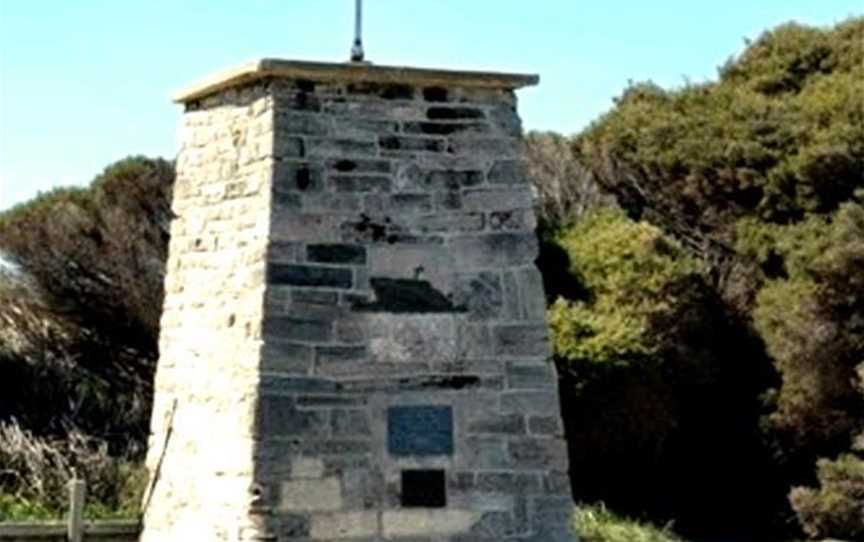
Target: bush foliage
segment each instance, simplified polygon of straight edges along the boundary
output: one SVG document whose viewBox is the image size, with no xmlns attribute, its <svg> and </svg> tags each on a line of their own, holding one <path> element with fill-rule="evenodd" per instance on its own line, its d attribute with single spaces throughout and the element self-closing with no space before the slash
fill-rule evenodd
<svg viewBox="0 0 864 542">
<path fill-rule="evenodd" d="M 576 138 L 573 149 L 601 185 L 615 193 L 619 201 L 633 216 L 643 216 L 679 238 L 715 265 L 718 282 L 729 288 L 728 297 L 739 290 L 736 281 L 723 282 L 737 258 L 728 249 L 735 244 L 736 221 L 746 217 L 781 225 L 813 215 L 833 212 L 861 186 L 864 167 L 864 56 L 864 18 L 854 18 L 831 29 L 816 29 L 788 23 L 764 34 L 742 54 L 722 67 L 719 81 L 666 91 L 650 83 L 635 83 L 622 94 L 613 109 Z M 746 311 L 753 292 L 739 300 Z"/>
<path fill-rule="evenodd" d="M 554 352 L 562 358 L 597 363 L 624 362 L 635 357 L 655 356 L 672 338 L 666 333 L 673 330 L 652 330 L 650 323 L 674 310 L 681 292 L 679 286 L 690 281 L 700 281 L 698 264 L 657 228 L 646 223 L 629 221 L 619 210 L 601 209 L 585 216 L 583 220 L 559 233 L 553 241 L 566 252 L 571 261 L 569 272 L 591 293 L 587 300 L 570 300 L 560 297 L 552 304 L 548 319 L 553 330 Z"/>
<path fill-rule="evenodd" d="M 661 529 L 650 524 L 644 523 L 621 517 L 613 513 L 601 504 L 591 506 L 583 505 L 576 509 L 574 521 L 576 529 L 582 542 L 684 542 L 675 535 L 668 526 Z"/>
<path fill-rule="evenodd" d="M 131 466 L 142 459 L 148 432 L 167 246 L 173 167 L 168 161 L 134 157 L 112 164 L 88 188 L 55 190 L 0 214 L 0 254 L 5 262 L 0 273 L 0 489 L 2 514 L 9 516 L 57 514 L 66 506 L 65 484 L 75 473 L 86 478 L 91 501 L 90 515 L 128 514 L 138 505 L 129 481 L 142 478 Z"/>
<path fill-rule="evenodd" d="M 85 189 L 59 189 L 0 214 L 0 253 L 17 265 L 19 272 L 0 276 L 0 382 L 0 420 L 15 417 L 23 427 L 43 435 L 61 435 L 73 427 L 123 446 L 129 441 L 144 443 L 148 429 L 152 378 L 157 352 L 157 341 L 167 247 L 173 167 L 166 161 L 134 157 L 112 164 Z"/>
<path fill-rule="evenodd" d="M 789 488 L 823 483 L 821 489 L 797 490 L 791 496 L 800 521 L 811 533 L 848 539 L 859 535 L 828 514 L 840 492 L 858 514 L 861 497 L 844 489 L 856 484 L 849 468 L 826 470 L 849 457 L 853 438 L 864 429 L 864 398 L 856 386 L 855 370 L 864 360 L 864 244 L 861 191 L 864 185 L 864 19 L 859 16 L 829 28 L 813 28 L 791 23 L 769 30 L 721 68 L 718 81 L 667 90 L 648 82 L 631 84 L 616 101 L 615 107 L 570 141 L 571 159 L 588 170 L 582 173 L 616 196 L 617 202 L 636 223 L 607 222 L 599 227 L 591 217 L 554 238 L 570 256 L 571 277 L 582 289 L 571 286 L 549 311 L 559 362 L 581 398 L 568 408 L 591 408 L 595 419 L 570 412 L 568 430 L 587 447 L 607 450 L 597 458 L 633 459 L 620 451 L 655 434 L 659 462 L 676 456 L 675 447 L 699 434 L 685 431 L 680 412 L 698 412 L 702 423 L 732 424 L 750 428 L 739 436 L 752 444 L 722 460 L 739 461 L 730 480 L 746 472 L 759 476 L 764 494 L 752 504 L 761 510 L 761 524 L 781 526 L 789 522 Z M 601 409 L 629 412 L 622 395 L 639 396 L 650 429 L 615 419 Z M 634 250 L 654 227 L 654 238 L 672 236 L 662 251 Z M 718 398 L 716 410 L 693 408 L 691 402 L 696 392 Z M 607 424 L 631 434 L 597 439 Z M 669 506 L 686 526 L 686 502 Z M 616 378 L 592 368 L 596 364 L 615 366 Z M 673 324 L 697 314 L 686 333 Z M 620 494 L 601 497 L 620 506 Z M 669 372 L 648 371 L 650 366 L 676 368 Z M 814 466 L 821 457 L 819 477 L 814 478 Z"/>
<path fill-rule="evenodd" d="M 555 298 L 548 311 L 556 360 L 562 377 L 562 403 L 570 450 L 571 469 L 579 477 L 573 488 L 578 498 L 589 501 L 602 500 L 618 511 L 665 520 L 676 517 L 684 532 L 700 534 L 727 529 L 710 510 L 736 499 L 735 514 L 756 526 L 765 519 L 747 519 L 766 512 L 754 504 L 761 501 L 777 502 L 772 483 L 740 497 L 738 488 L 771 460 L 758 439 L 759 391 L 765 387 L 765 375 L 742 354 L 756 349 L 752 338 L 726 311 L 707 283 L 700 263 L 654 225 L 630 220 L 618 209 L 599 209 L 587 213 L 573 225 L 549 235 L 549 242 L 564 255 L 555 265 L 565 264 L 578 288 L 554 282 L 548 267 L 543 267 L 548 292 Z M 725 399 L 736 394 L 743 397 L 731 404 Z"/>
<path fill-rule="evenodd" d="M 864 535 L 864 462 L 861 458 L 853 455 L 843 455 L 834 461 L 824 460 L 818 461 L 818 478 L 821 487 L 817 490 L 799 487 L 793 490 L 790 498 L 806 533 L 814 538 L 835 537 L 842 536 L 851 540 L 860 540 Z"/>
</svg>

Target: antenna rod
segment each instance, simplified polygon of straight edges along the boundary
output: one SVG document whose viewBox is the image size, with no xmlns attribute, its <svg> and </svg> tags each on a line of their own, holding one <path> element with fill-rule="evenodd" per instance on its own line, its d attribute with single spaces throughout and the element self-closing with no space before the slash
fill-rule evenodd
<svg viewBox="0 0 864 542">
<path fill-rule="evenodd" d="M 353 46 L 351 50 L 351 62 L 362 62 L 364 59 L 364 53 L 362 43 L 362 0 L 355 0 L 355 36 Z"/>
</svg>

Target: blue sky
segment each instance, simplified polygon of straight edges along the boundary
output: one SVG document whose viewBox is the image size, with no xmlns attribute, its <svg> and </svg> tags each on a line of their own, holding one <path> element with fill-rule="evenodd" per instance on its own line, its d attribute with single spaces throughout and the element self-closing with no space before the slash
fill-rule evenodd
<svg viewBox="0 0 864 542">
<path fill-rule="evenodd" d="M 130 154 L 174 157 L 179 110 L 169 99 L 172 92 L 211 72 L 261 56 L 344 62 L 350 47 L 353 19 L 353 0 L 0 0 L 0 210 L 54 186 L 86 183 L 111 162 Z M 365 44 L 368 59 L 378 64 L 532 72 L 541 74 L 541 86 L 520 92 L 520 108 L 526 128 L 575 133 L 607 109 L 629 80 L 651 80 L 668 87 L 713 78 L 719 65 L 743 47 L 744 37 L 754 38 L 765 29 L 789 20 L 816 25 L 829 25 L 864 11 L 860 0 L 726 0 L 722 3 L 693 0 L 531 0 L 365 0 Z"/>
</svg>

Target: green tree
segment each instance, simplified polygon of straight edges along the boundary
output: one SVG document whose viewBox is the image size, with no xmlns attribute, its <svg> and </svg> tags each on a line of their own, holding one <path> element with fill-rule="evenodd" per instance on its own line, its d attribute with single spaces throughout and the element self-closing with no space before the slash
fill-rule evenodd
<svg viewBox="0 0 864 542">
<path fill-rule="evenodd" d="M 573 140 L 573 152 L 603 187 L 612 192 L 629 215 L 659 226 L 704 264 L 708 283 L 719 296 L 731 316 L 752 327 L 772 360 L 778 379 L 760 392 L 770 410 L 763 425 L 787 486 L 814 485 L 813 466 L 821 456 L 821 477 L 832 459 L 848 453 L 853 436 L 864 427 L 862 397 L 854 388 L 854 369 L 864 358 L 862 347 L 862 237 L 860 191 L 864 186 L 864 29 L 864 18 L 857 16 L 828 29 L 787 24 L 768 31 L 720 69 L 719 81 L 667 90 L 650 83 L 632 84 L 617 101 L 616 106 Z M 813 517 L 815 494 L 799 490 L 793 500 L 805 527 L 820 521 Z M 762 357 L 755 349 L 737 354 L 759 371 Z M 823 480 L 823 494 L 831 494 L 831 480 Z"/>
<path fill-rule="evenodd" d="M 571 261 L 570 273 L 584 285 L 591 295 L 589 300 L 569 300 L 559 297 L 552 305 L 549 315 L 556 355 L 564 359 L 594 363 L 620 363 L 636 358 L 654 357 L 674 339 L 674 329 L 662 330 L 651 329 L 651 322 L 674 310 L 681 294 L 676 285 L 699 279 L 698 264 L 657 228 L 646 223 L 629 221 L 619 210 L 603 209 L 590 214 L 582 221 L 558 234 L 555 241 L 568 255 Z"/>
<path fill-rule="evenodd" d="M 0 253 L 19 270 L 0 275 L 0 338 L 0 421 L 13 417 L 26 428 L 40 435 L 62 436 L 73 427 L 122 445 L 129 442 L 146 443 L 163 287 L 164 264 L 167 248 L 173 168 L 169 162 L 133 156 L 109 166 L 88 188 L 55 190 L 0 214 Z"/>
<path fill-rule="evenodd" d="M 821 459 L 817 465 L 820 488 L 814 489 L 799 487 L 792 491 L 790 498 L 806 533 L 813 538 L 840 538 L 859 541 L 864 533 L 864 461 L 858 455 L 846 454 L 833 461 Z"/>
<path fill-rule="evenodd" d="M 713 534 L 740 527 L 725 520 L 722 525 L 710 511 L 736 501 L 735 517 L 741 517 L 741 525 L 763 525 L 767 502 L 778 502 L 771 482 L 742 495 L 739 487 L 758 471 L 764 478 L 770 457 L 759 448 L 757 391 L 765 386 L 758 368 L 748 362 L 746 354 L 754 343 L 727 313 L 706 283 L 701 265 L 682 246 L 648 223 L 631 221 L 618 209 L 602 209 L 589 212 L 580 220 L 550 236 L 550 241 L 566 257 L 554 263 L 566 265 L 571 281 L 579 284 L 578 289 L 550 279 L 559 276 L 543 266 L 548 291 L 555 300 L 548 310 L 555 355 L 562 378 L 562 403 L 570 450 L 571 469 L 579 475 L 574 490 L 578 499 L 605 502 L 613 509 L 636 516 L 647 514 L 656 521 L 675 520 L 685 534 Z M 725 399 L 734 393 L 743 398 L 731 404 Z"/>
<path fill-rule="evenodd" d="M 740 224 L 739 250 L 763 264 L 771 257 L 778 257 L 782 264 L 773 278 L 768 278 L 758 294 L 753 315 L 755 324 L 783 378 L 777 396 L 777 410 L 771 417 L 772 423 L 793 442 L 786 449 L 795 450 L 803 447 L 813 453 L 828 453 L 849 442 L 852 433 L 864 427 L 864 401 L 855 386 L 855 368 L 864 358 L 864 206 L 851 202 L 842 205 L 834 215 L 816 216 L 789 226 L 766 225 L 751 221 Z"/>
<path fill-rule="evenodd" d="M 733 250 L 737 220 L 747 217 L 781 225 L 810 215 L 834 212 L 864 181 L 864 77 L 864 18 L 853 18 L 831 29 L 815 29 L 789 23 L 766 33 L 720 70 L 720 81 L 668 91 L 649 83 L 634 84 L 617 100 L 616 107 L 575 139 L 575 152 L 602 186 L 616 194 L 620 202 L 633 216 L 644 217 L 673 234 L 711 265 L 724 297 L 734 299 L 746 311 L 755 295 L 754 274 L 737 268 L 742 263 Z"/>
</svg>

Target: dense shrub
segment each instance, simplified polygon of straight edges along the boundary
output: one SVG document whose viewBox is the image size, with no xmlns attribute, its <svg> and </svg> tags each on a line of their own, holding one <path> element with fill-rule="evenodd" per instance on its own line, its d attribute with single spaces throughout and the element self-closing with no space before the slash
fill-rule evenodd
<svg viewBox="0 0 864 542">
<path fill-rule="evenodd" d="M 51 440 L 37 437 L 14 424 L 0 423 L 0 511 L 0 520 L 62 517 L 68 506 L 68 483 L 74 478 L 84 479 L 87 484 L 88 500 L 92 503 L 87 515 L 103 517 L 107 515 L 135 518 L 144 486 L 143 468 L 124 456 L 117 457 L 109 454 L 107 444 L 73 430 L 62 439 Z"/>
<path fill-rule="evenodd" d="M 864 205 L 849 201 L 831 216 L 814 216 L 790 226 L 762 225 L 753 221 L 742 224 L 739 245 L 742 253 L 750 254 L 765 267 L 773 257 L 779 263 L 757 296 L 753 319 L 782 377 L 782 385 L 776 394 L 777 409 L 770 419 L 785 441 L 782 448 L 790 453 L 805 453 L 810 456 L 834 454 L 851 441 L 851 436 L 864 427 L 864 398 L 856 388 L 855 368 L 864 358 L 864 211 Z"/>
<path fill-rule="evenodd" d="M 3 272 L 0 280 L 0 421 L 14 417 L 26 428 L 42 435 L 62 436 L 73 427 L 122 447 L 130 440 L 143 444 L 147 436 L 153 374 L 157 353 L 158 324 L 161 307 L 173 171 L 170 162 L 131 157 L 110 166 L 85 189 L 58 189 L 0 214 L 0 255 L 15 264 L 17 272 Z"/>
<path fill-rule="evenodd" d="M 618 210 L 603 209 L 590 212 L 581 219 L 549 239 L 562 254 L 571 281 L 580 283 L 578 288 L 549 281 L 548 292 L 557 297 L 548 310 L 556 359 L 562 378 L 562 402 L 577 500 L 602 500 L 618 511 L 662 520 L 676 518 L 684 532 L 696 535 L 766 527 L 771 503 L 782 503 L 783 487 L 778 490 L 769 466 L 771 458 L 758 439 L 759 402 L 757 396 L 771 375 L 749 359 L 759 345 L 730 317 L 706 283 L 700 265 L 681 246 L 650 224 L 631 221 Z M 733 513 L 741 522 L 721 521 L 712 511 L 731 502 L 737 503 Z M 742 496 L 739 487 L 757 473 L 766 483 Z M 547 280 L 554 274 L 543 268 Z"/>
<path fill-rule="evenodd" d="M 650 322 L 673 310 L 683 292 L 677 285 L 699 279 L 697 264 L 658 229 L 648 224 L 629 221 L 619 210 L 603 209 L 588 215 L 582 221 L 558 234 L 554 242 L 565 251 L 571 260 L 570 272 L 590 293 L 589 300 L 569 300 L 559 297 L 552 306 L 548 317 L 553 330 L 554 352 L 562 358 L 596 363 L 625 362 L 634 357 L 655 356 L 671 338 L 668 333 L 675 330 L 650 330 Z"/>
<path fill-rule="evenodd" d="M 616 107 L 577 138 L 575 151 L 600 184 L 617 195 L 620 203 L 635 216 L 642 216 L 677 236 L 716 267 L 717 282 L 738 294 L 742 286 L 727 277 L 737 260 L 729 249 L 735 242 L 736 221 L 743 216 L 780 224 L 835 210 L 864 182 L 864 64 L 864 18 L 851 19 L 832 29 L 812 29 L 789 23 L 764 34 L 739 57 L 726 63 L 719 81 L 668 91 L 649 83 L 632 84 L 617 101 Z M 755 289 L 738 300 L 746 310 Z M 744 281 L 753 281 L 752 274 L 744 273 Z"/>
<path fill-rule="evenodd" d="M 813 467 L 818 457 L 833 458 L 848 452 L 853 436 L 864 427 L 864 401 L 854 387 L 854 367 L 864 359 L 864 314 L 863 217 L 856 191 L 864 187 L 864 18 L 858 16 L 828 29 L 786 24 L 765 33 L 720 69 L 719 81 L 667 90 L 650 83 L 634 83 L 621 95 L 614 108 L 573 140 L 574 154 L 603 188 L 613 192 L 628 214 L 663 228 L 704 264 L 706 282 L 722 302 L 724 312 L 759 336 L 780 379 L 776 383 L 762 370 L 766 358 L 757 346 L 730 352 L 731 358 L 767 378 L 755 377 L 746 390 L 730 388 L 728 407 L 739 401 L 764 400 L 763 436 L 774 457 L 768 468 L 787 487 L 816 484 Z M 808 506 L 810 516 L 799 515 L 804 525 L 815 524 L 818 506 Z"/>
<path fill-rule="evenodd" d="M 130 157 L 110 166 L 86 189 L 59 189 L 0 214 L 0 378 L 0 519 L 27 516 L 59 515 L 66 508 L 66 482 L 75 474 L 88 482 L 89 516 L 134 515 L 144 477 L 139 468 L 148 436 L 165 259 L 167 248 L 173 168 L 169 161 Z"/>
<path fill-rule="evenodd" d="M 815 538 L 831 537 L 852 540 L 860 540 L 864 535 L 864 460 L 854 455 L 844 455 L 834 461 L 822 460 L 818 461 L 818 477 L 821 487 L 817 490 L 805 488 L 795 488 L 791 494 L 792 504 L 796 511 L 807 534 Z"/>
</svg>

